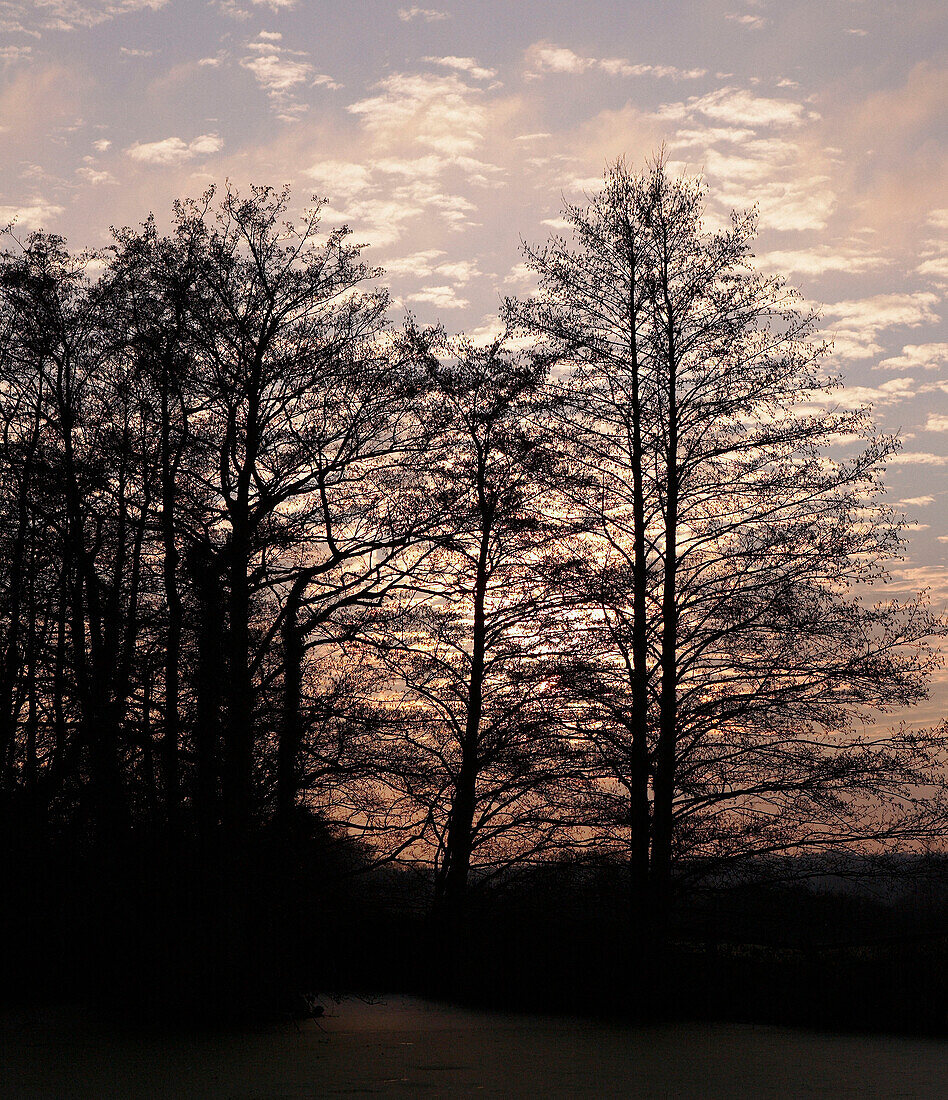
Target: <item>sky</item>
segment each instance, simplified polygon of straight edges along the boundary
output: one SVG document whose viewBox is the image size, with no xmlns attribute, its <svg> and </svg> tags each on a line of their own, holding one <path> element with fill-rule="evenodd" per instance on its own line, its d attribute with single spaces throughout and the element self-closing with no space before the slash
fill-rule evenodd
<svg viewBox="0 0 948 1100">
<path fill-rule="evenodd" d="M 561 230 L 561 207 L 595 189 L 606 165 L 622 155 L 637 168 L 664 146 L 672 169 L 705 177 L 710 225 L 756 203 L 761 221 L 754 260 L 762 271 L 783 273 L 821 313 L 823 336 L 833 341 L 832 366 L 843 378 L 840 403 L 872 405 L 879 430 L 900 433 L 904 449 L 887 467 L 888 500 L 911 520 L 904 560 L 894 563 L 892 595 L 928 588 L 937 610 L 948 606 L 948 137 L 948 9 L 941 0 L 421 0 L 253 0 L 0 0 L 0 223 L 61 233 L 74 248 L 108 245 L 111 226 L 137 225 L 151 212 L 167 227 L 174 198 L 199 195 L 211 183 L 290 185 L 301 206 L 314 195 L 327 198 L 326 225 L 350 224 L 368 262 L 384 267 L 396 309 L 473 335 L 491 330 L 502 296 L 530 291 L 520 248 Z M 948 670 L 940 671 L 930 701 L 906 718 L 916 725 L 948 718 Z"/>
</svg>

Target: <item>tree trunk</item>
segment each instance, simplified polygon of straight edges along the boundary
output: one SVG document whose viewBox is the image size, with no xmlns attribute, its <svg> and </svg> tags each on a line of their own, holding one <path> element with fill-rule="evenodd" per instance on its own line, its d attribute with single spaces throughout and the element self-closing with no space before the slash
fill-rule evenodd
<svg viewBox="0 0 948 1100">
<path fill-rule="evenodd" d="M 277 819 L 281 828 L 288 829 L 292 822 L 300 785 L 299 755 L 302 741 L 302 675 L 303 645 L 298 619 L 299 603 L 295 590 L 288 596 L 282 629 L 283 667 L 283 713 L 278 750 Z"/>
<path fill-rule="evenodd" d="M 472 619 L 472 650 L 465 730 L 450 817 L 440 900 L 448 911 L 460 911 L 467 889 L 473 843 L 473 826 L 476 804 L 476 788 L 479 766 L 479 738 L 483 707 L 483 692 L 485 672 L 486 628 L 485 606 L 488 575 L 487 559 L 491 538 L 491 520 L 489 514 L 485 517 L 476 570 Z"/>
<path fill-rule="evenodd" d="M 37 406 L 35 423 L 21 471 L 18 485 L 16 531 L 10 564 L 8 621 L 0 677 L 0 760 L 6 759 L 16 737 L 17 717 L 14 701 L 15 685 L 21 666 L 20 644 L 21 612 L 24 590 L 24 565 L 27 552 L 27 533 L 29 527 L 31 536 L 35 533 L 29 514 L 29 498 L 33 484 L 32 473 L 34 456 L 38 440 L 39 406 Z M 31 671 L 35 686 L 35 666 Z"/>
<path fill-rule="evenodd" d="M 179 681 L 183 610 L 178 584 L 178 570 L 180 558 L 176 543 L 175 519 L 176 499 L 176 480 L 170 440 L 169 379 L 166 368 L 162 378 L 161 405 L 161 531 L 163 555 L 163 582 L 167 611 L 164 688 L 164 717 L 162 739 L 162 759 L 167 819 L 173 832 L 176 827 L 179 814 L 180 790 L 179 747 Z"/>
<path fill-rule="evenodd" d="M 654 821 L 651 870 L 656 915 L 661 922 L 667 910 L 671 880 L 674 787 L 677 759 L 677 721 L 678 717 L 677 680 L 678 618 L 677 593 L 677 537 L 680 482 L 678 459 L 677 353 L 673 315 L 665 281 L 665 304 L 667 312 L 668 434 L 666 445 L 664 549 L 660 667 L 661 675 L 659 726 L 654 791 Z"/>
<path fill-rule="evenodd" d="M 235 837 L 244 836 L 249 831 L 252 803 L 253 725 L 253 695 L 249 669 L 249 617 L 250 611 L 249 574 L 249 542 L 244 524 L 234 524 L 230 547 L 228 609 L 229 630 L 228 636 L 229 691 L 225 756 L 225 777 L 224 806 L 227 827 Z"/>
<path fill-rule="evenodd" d="M 209 837 L 221 820 L 219 803 L 221 710 L 226 676 L 224 645 L 226 628 L 221 580 L 211 547 L 201 547 L 194 550 L 191 566 L 198 598 L 198 630 L 197 711 L 193 737 L 196 761 L 194 804 L 199 831 L 203 837 Z"/>
<path fill-rule="evenodd" d="M 637 254 L 631 228 L 627 225 L 626 236 L 630 274 L 629 304 L 629 350 L 632 388 L 631 399 L 631 467 L 633 484 L 633 591 L 632 658 L 632 683 L 633 725 L 631 741 L 633 789 L 630 808 L 630 881 L 635 909 L 643 904 L 647 892 L 650 822 L 648 720 L 648 675 L 647 570 L 641 398 L 641 370 L 637 332 L 639 305 L 634 297 L 637 284 Z"/>
</svg>

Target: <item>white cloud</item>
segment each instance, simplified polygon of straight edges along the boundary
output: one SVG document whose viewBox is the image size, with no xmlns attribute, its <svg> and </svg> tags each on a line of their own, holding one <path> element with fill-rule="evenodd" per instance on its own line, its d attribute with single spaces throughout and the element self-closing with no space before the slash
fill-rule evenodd
<svg viewBox="0 0 948 1100">
<path fill-rule="evenodd" d="M 535 272 L 529 266 L 526 262 L 521 261 L 512 267 L 504 280 L 505 285 L 524 287 L 535 285 L 537 277 Z"/>
<path fill-rule="evenodd" d="M 323 160 L 305 170 L 305 175 L 314 181 L 329 197 L 358 194 L 373 185 L 371 169 L 362 164 L 353 162 L 333 160 Z"/>
<path fill-rule="evenodd" d="M 938 322 L 939 317 L 934 307 L 939 301 L 937 296 L 929 292 L 877 294 L 865 299 L 838 302 L 824 306 L 825 317 L 836 320 L 825 325 L 834 343 L 834 353 L 837 358 L 852 359 L 867 358 L 878 354 L 883 350 L 876 339 L 884 329 L 903 327 L 917 327 Z"/>
<path fill-rule="evenodd" d="M 893 326 L 915 326 L 937 322 L 939 318 L 933 307 L 939 300 L 936 295 L 925 292 L 897 293 L 876 295 L 865 299 L 845 301 L 825 305 L 825 314 L 839 318 L 842 324 L 874 331 Z"/>
<path fill-rule="evenodd" d="M 670 123 L 678 125 L 666 139 L 667 147 L 675 156 L 668 161 L 669 170 L 691 176 L 698 164 L 709 186 L 708 225 L 726 226 L 729 210 L 758 206 L 762 230 L 792 231 L 825 230 L 840 206 L 836 187 L 839 176 L 830 150 L 822 149 L 815 154 L 808 136 L 817 117 L 803 101 L 762 96 L 749 89 L 727 86 L 683 102 L 663 104 L 649 119 L 667 132 Z M 883 262 L 882 257 L 848 235 L 843 245 L 815 242 L 807 249 L 776 250 L 765 259 L 777 270 L 819 275 L 829 270 L 872 270 Z"/>
<path fill-rule="evenodd" d="M 870 387 L 853 385 L 834 390 L 814 400 L 814 404 L 839 405 L 850 408 L 856 408 L 864 406 L 879 407 L 893 405 L 916 396 L 916 390 L 913 379 L 909 377 L 900 377 L 891 380 L 878 387 Z"/>
<path fill-rule="evenodd" d="M 581 57 L 568 48 L 543 43 L 539 43 L 530 47 L 527 53 L 528 62 L 532 70 L 536 72 L 546 72 L 575 74 L 583 72 L 596 65 L 595 59 Z"/>
<path fill-rule="evenodd" d="M 77 174 L 87 183 L 92 186 L 107 184 L 112 185 L 118 184 L 119 180 L 111 173 L 105 170 L 100 170 L 90 166 L 85 166 L 77 169 Z"/>
<path fill-rule="evenodd" d="M 191 155 L 195 156 L 210 155 L 221 150 L 223 146 L 223 142 L 219 135 L 214 133 L 201 135 L 190 142 L 188 148 Z"/>
<path fill-rule="evenodd" d="M 940 414 L 930 413 L 924 426 L 923 430 L 929 432 L 948 432 L 948 415 Z"/>
<path fill-rule="evenodd" d="M 904 452 L 888 457 L 884 464 L 888 466 L 894 465 L 903 466 L 911 465 L 932 466 L 943 466 L 948 465 L 948 455 L 939 455 L 929 452 Z"/>
<path fill-rule="evenodd" d="M 445 252 L 441 249 L 426 249 L 398 258 L 384 261 L 383 266 L 387 275 L 397 278 L 428 278 L 435 276 L 452 281 L 455 285 L 463 285 L 478 277 L 481 273 L 475 262 L 468 260 L 444 261 Z M 441 288 L 429 288 L 424 289 L 421 293 L 430 293 Z"/>
<path fill-rule="evenodd" d="M 374 136 L 392 144 L 413 141 L 447 155 L 469 154 L 483 142 L 487 121 L 487 113 L 482 101 L 480 90 L 461 81 L 455 73 L 445 75 L 423 74 L 393 74 L 375 86 L 379 93 L 350 105 L 346 110 L 361 117 L 364 127 Z"/>
<path fill-rule="evenodd" d="M 930 495 L 924 495 L 922 496 L 905 498 L 897 502 L 897 506 L 914 507 L 924 507 L 934 503 L 936 498 Z"/>
<path fill-rule="evenodd" d="M 139 163 L 158 166 L 169 166 L 178 165 L 200 156 L 209 155 L 220 151 L 223 147 L 223 141 L 218 134 L 202 134 L 188 143 L 176 136 L 149 143 L 137 142 L 125 150 L 127 156 Z"/>
<path fill-rule="evenodd" d="M 445 251 L 438 249 L 429 249 L 420 251 L 398 258 L 385 261 L 384 266 L 387 275 L 394 277 L 405 277 L 426 278 L 431 276 L 436 262 L 445 255 Z"/>
<path fill-rule="evenodd" d="M 0 205 L 0 228 L 14 222 L 18 227 L 29 229 L 45 229 L 63 213 L 64 208 L 39 198 L 32 200 L 29 204 L 19 205 Z"/>
<path fill-rule="evenodd" d="M 383 248 L 398 242 L 404 235 L 409 223 L 423 212 L 423 208 L 406 197 L 393 197 L 359 197 L 347 202 L 333 202 L 326 210 L 326 217 L 334 222 L 343 221 L 351 227 L 358 240 L 370 242 L 373 247 Z"/>
<path fill-rule="evenodd" d="M 327 213 L 333 218 L 343 220 L 352 225 L 357 235 L 380 247 L 388 246 L 400 240 L 407 230 L 409 224 L 423 215 L 430 219 L 438 218 L 450 232 L 472 225 L 471 217 L 476 211 L 475 205 L 462 195 L 449 193 L 443 180 L 417 178 L 398 183 L 374 184 L 372 189 L 357 193 L 347 202 L 333 205 Z"/>
<path fill-rule="evenodd" d="M 296 86 L 309 80 L 314 71 L 312 65 L 305 61 L 282 56 L 274 52 L 242 58 L 240 64 L 251 72 L 258 83 L 271 95 L 283 95 Z"/>
<path fill-rule="evenodd" d="M 536 78 L 543 73 L 564 74 L 579 74 L 592 70 L 599 70 L 613 76 L 626 77 L 652 76 L 679 79 L 697 79 L 707 74 L 705 69 L 682 70 L 672 66 L 634 63 L 622 58 L 596 58 L 580 56 L 568 48 L 545 42 L 537 42 L 528 48 L 525 56 L 528 78 Z"/>
<path fill-rule="evenodd" d="M 791 164 L 785 164 L 782 172 L 775 170 L 773 179 L 741 184 L 740 177 L 716 178 L 712 193 L 714 202 L 720 207 L 742 209 L 754 203 L 760 208 L 760 224 L 768 230 L 789 231 L 820 230 L 825 228 L 837 205 L 836 193 L 828 186 L 828 177 L 794 177 Z"/>
<path fill-rule="evenodd" d="M 694 129 L 680 129 L 674 134 L 673 145 L 677 149 L 682 147 L 686 148 L 697 147 L 702 150 L 710 148 L 719 143 L 741 144 L 754 140 L 756 135 L 754 130 L 745 127 L 735 126 L 709 126 L 698 120 L 694 120 L 698 123 Z"/>
<path fill-rule="evenodd" d="M 633 63 L 621 58 L 606 58 L 598 60 L 598 67 L 610 75 L 624 77 L 650 76 L 658 78 L 670 78 L 676 80 L 690 80 L 699 79 L 707 75 L 707 70 L 700 68 L 685 70 L 672 66 L 637 63 Z"/>
<path fill-rule="evenodd" d="M 879 363 L 877 369 L 890 370 L 934 370 L 943 368 L 948 362 L 948 343 L 929 343 L 925 344 L 910 344 L 903 346 L 901 355 L 885 359 Z"/>
<path fill-rule="evenodd" d="M 745 13 L 725 12 L 725 18 L 753 30 L 759 30 L 767 25 L 768 20 L 762 17 Z"/>
<path fill-rule="evenodd" d="M 217 9 L 224 15 L 237 21 L 245 21 L 251 18 L 251 13 L 248 11 L 239 7 L 235 0 L 217 0 Z"/>
<path fill-rule="evenodd" d="M 916 267 L 917 274 L 937 283 L 948 281 L 948 254 L 934 257 L 924 261 Z"/>
<path fill-rule="evenodd" d="M 444 20 L 449 17 L 446 11 L 435 9 L 430 9 L 414 6 L 410 8 L 402 8 L 398 9 L 398 15 L 399 19 L 406 22 L 418 19 L 428 22 Z"/>
<path fill-rule="evenodd" d="M 308 105 L 297 97 L 297 93 L 304 86 L 313 87 L 320 86 L 335 90 L 343 86 L 328 75 L 316 73 L 305 52 L 289 49 L 280 45 L 281 35 L 276 32 L 260 32 L 256 40 L 249 42 L 246 48 L 251 52 L 240 59 L 240 65 L 251 73 L 258 84 L 267 94 L 282 121 L 297 122 L 299 115 L 308 109 Z"/>
<path fill-rule="evenodd" d="M 451 170 L 463 173 L 466 183 L 481 186 L 496 186 L 500 168 L 470 157 L 462 156 L 450 157 L 430 154 L 419 157 L 372 157 L 366 162 L 320 160 L 304 171 L 306 175 L 327 191 L 339 196 L 357 196 L 370 190 L 387 195 L 409 186 L 417 192 L 424 188 L 431 189 Z"/>
<path fill-rule="evenodd" d="M 112 143 L 110 139 L 98 139 L 92 143 L 94 149 L 100 152 L 105 152 L 111 147 Z"/>
<path fill-rule="evenodd" d="M 782 140 L 756 140 L 744 141 L 735 149 L 725 152 L 713 147 L 708 149 L 705 156 L 705 173 L 710 177 L 736 183 L 740 181 L 745 185 L 756 185 L 772 179 L 774 167 L 782 161 L 786 152 L 786 145 Z"/>
<path fill-rule="evenodd" d="M 440 309 L 459 309 L 468 307 L 469 302 L 462 298 L 458 297 L 453 287 L 445 286 L 430 286 L 408 296 L 406 300 L 428 304 Z"/>
<path fill-rule="evenodd" d="M 698 114 L 715 121 L 742 128 L 753 127 L 770 127 L 781 128 L 798 127 L 804 122 L 818 117 L 801 103 L 758 96 L 745 89 L 728 86 L 702 96 L 689 98 L 686 102 L 663 104 L 658 111 L 659 117 L 674 120 L 684 120 Z"/>
<path fill-rule="evenodd" d="M 466 155 L 456 155 L 446 156 L 430 154 L 419 157 L 381 157 L 376 160 L 375 166 L 379 172 L 407 179 L 432 179 L 442 176 L 450 170 L 454 169 L 463 173 L 466 183 L 478 186 L 497 186 L 499 176 L 503 174 L 503 168 Z"/>
<path fill-rule="evenodd" d="M 668 166 L 689 175 L 695 159 L 703 163 L 705 177 L 709 183 L 710 213 L 759 206 L 761 226 L 767 230 L 795 231 L 824 229 L 837 206 L 837 198 L 830 175 L 815 172 L 809 159 L 796 143 L 788 140 L 784 134 L 757 135 L 744 127 L 713 126 L 704 131 L 698 119 L 698 127 L 686 129 L 670 141 L 670 147 L 681 155 L 680 146 L 688 150 L 684 163 Z M 824 248 L 810 254 L 797 250 L 784 251 L 781 258 L 804 272 L 832 259 L 832 250 Z M 760 108 L 757 117 L 772 118 L 774 112 Z M 851 254 L 857 250 L 850 245 Z"/>
<path fill-rule="evenodd" d="M 156 11 L 164 7 L 169 0 L 6 0 L 0 7 L 0 31 L 16 31 L 35 34 L 44 30 L 69 31 L 78 28 L 89 28 L 123 15 L 149 10 Z"/>
<path fill-rule="evenodd" d="M 439 222 L 450 232 L 470 226 L 478 207 L 460 191 L 472 186 L 495 187 L 502 185 L 499 168 L 469 156 L 426 153 L 420 156 L 381 156 L 370 144 L 361 161 L 319 160 L 305 170 L 306 176 L 316 184 L 318 190 L 333 200 L 328 216 L 350 223 L 359 237 L 383 248 L 394 244 L 404 236 L 412 222 L 424 215 L 427 229 Z M 414 260 L 403 272 L 399 269 L 404 261 L 395 260 L 391 272 L 427 277 L 435 272 L 434 256 L 421 251 L 413 254 Z M 475 277 L 473 265 L 466 263 L 440 273 L 442 278 L 467 279 Z M 390 136 L 386 131 L 380 145 Z"/>
<path fill-rule="evenodd" d="M 873 271 L 891 262 L 876 252 L 863 252 L 851 247 L 837 247 L 825 244 L 802 250 L 781 250 L 764 253 L 758 256 L 758 266 L 784 274 L 822 275 L 832 272 L 860 273 Z"/>
<path fill-rule="evenodd" d="M 496 70 L 482 67 L 477 62 L 475 58 L 450 56 L 436 57 L 430 56 L 425 58 L 426 61 L 454 70 L 465 72 L 474 79 L 483 80 L 491 79 L 496 76 Z"/>
<path fill-rule="evenodd" d="M 435 267 L 433 273 L 439 277 L 451 280 L 456 284 L 465 284 L 481 274 L 475 262 L 467 260 L 460 260 L 440 264 Z"/>
</svg>

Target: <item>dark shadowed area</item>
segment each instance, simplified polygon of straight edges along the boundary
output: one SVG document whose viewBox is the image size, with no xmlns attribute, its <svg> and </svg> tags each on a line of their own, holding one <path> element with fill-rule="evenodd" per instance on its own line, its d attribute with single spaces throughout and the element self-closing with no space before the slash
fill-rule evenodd
<svg viewBox="0 0 948 1100">
<path fill-rule="evenodd" d="M 939 1098 L 948 1095 L 948 1044 L 941 1041 L 812 1033 L 804 1030 L 746 1025 L 692 1024 L 630 1028 L 573 1019 L 481 1013 L 403 997 L 387 997 L 377 1004 L 347 998 L 337 1005 L 330 1001 L 320 1026 L 286 1024 L 259 1030 L 183 1037 L 124 1034 L 70 1012 L 7 1016 L 0 1045 L 5 1094 L 23 1097 L 221 1097 L 246 1098 L 356 1095 L 453 1096 L 597 1096 L 706 1098 L 826 1096 Z"/>
</svg>

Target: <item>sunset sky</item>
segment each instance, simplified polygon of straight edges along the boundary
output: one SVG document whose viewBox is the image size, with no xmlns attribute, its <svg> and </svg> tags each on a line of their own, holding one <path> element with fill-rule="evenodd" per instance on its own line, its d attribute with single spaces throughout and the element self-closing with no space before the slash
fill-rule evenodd
<svg viewBox="0 0 948 1100">
<path fill-rule="evenodd" d="M 290 184 L 301 203 L 314 193 L 328 197 L 327 224 L 350 223 L 371 262 L 385 267 L 397 308 L 456 331 L 483 332 L 491 325 L 501 296 L 530 289 L 520 254 L 521 239 L 538 242 L 557 228 L 561 203 L 595 187 L 606 163 L 624 154 L 635 167 L 664 143 L 673 168 L 705 175 L 713 220 L 735 207 L 759 206 L 758 265 L 785 274 L 821 312 L 845 386 L 839 400 L 873 405 L 881 429 L 901 432 L 905 448 L 889 468 L 890 500 L 917 522 L 896 575 L 898 589 L 930 588 L 937 608 L 948 598 L 948 340 L 944 301 L 948 278 L 948 38 L 943 0 L 568 0 L 423 0 L 425 7 L 382 0 L 0 0 L 0 221 L 62 233 L 74 247 L 107 245 L 110 225 L 137 224 L 152 210 L 166 226 L 173 198 L 199 194 L 209 182 Z M 911 720 L 931 722 L 948 714 L 948 678 L 941 674 L 932 700 Z"/>
</svg>

